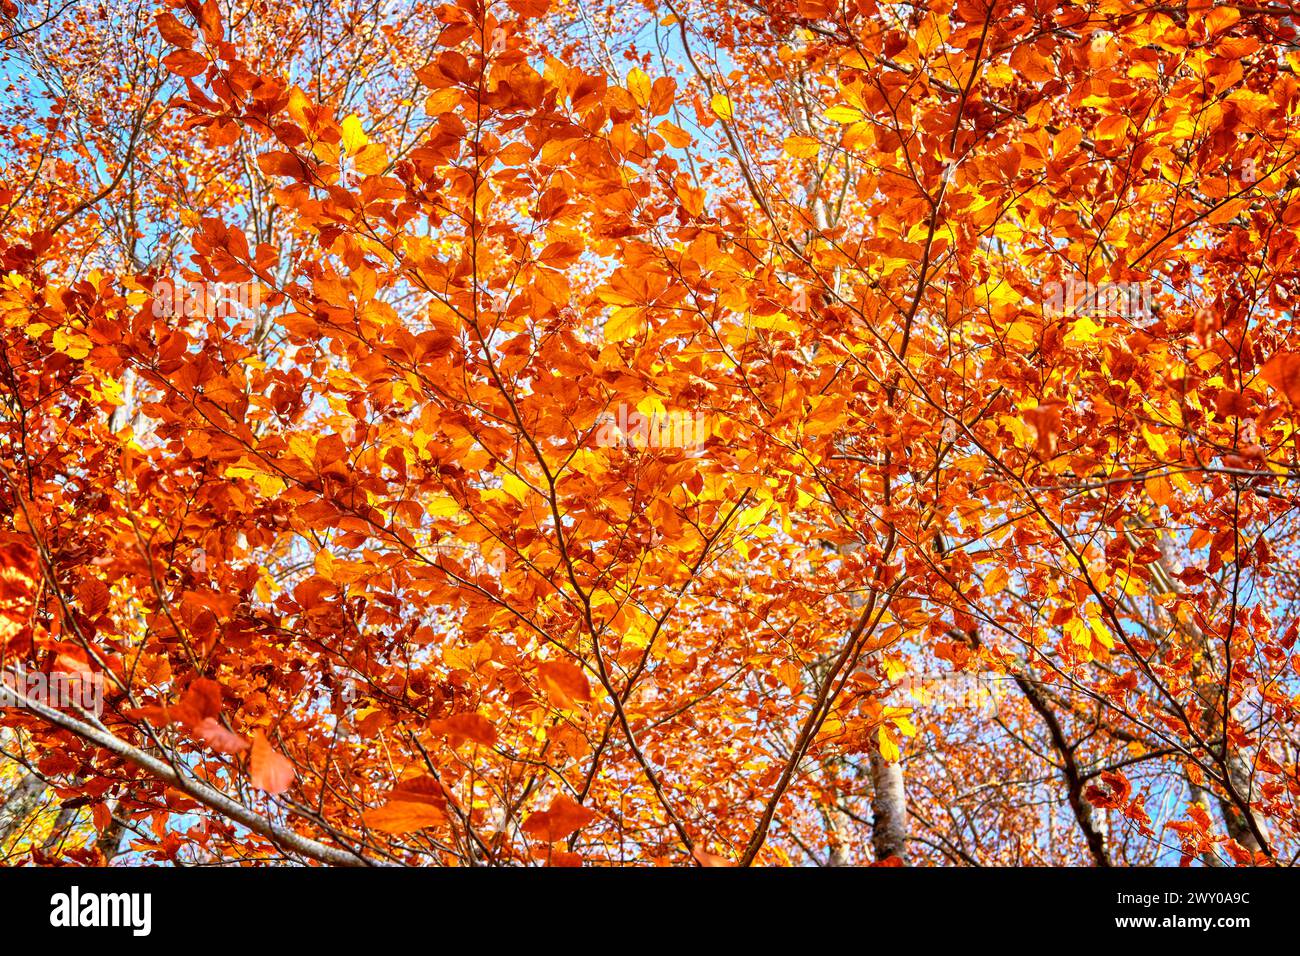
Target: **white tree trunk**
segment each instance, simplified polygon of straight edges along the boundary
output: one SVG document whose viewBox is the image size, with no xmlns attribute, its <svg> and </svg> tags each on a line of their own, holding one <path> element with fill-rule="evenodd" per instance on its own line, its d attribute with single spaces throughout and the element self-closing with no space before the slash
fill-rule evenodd
<svg viewBox="0 0 1300 956">
<path fill-rule="evenodd" d="M 909 861 L 907 842 L 909 829 L 902 763 L 888 761 L 874 748 L 870 753 L 873 788 L 872 804 L 873 814 L 873 846 L 877 861 L 882 861 L 895 856 L 906 865 Z"/>
</svg>

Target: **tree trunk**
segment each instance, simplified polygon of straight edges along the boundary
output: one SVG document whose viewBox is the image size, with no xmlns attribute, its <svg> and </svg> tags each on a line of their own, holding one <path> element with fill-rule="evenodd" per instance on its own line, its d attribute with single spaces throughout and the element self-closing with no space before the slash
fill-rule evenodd
<svg viewBox="0 0 1300 956">
<path fill-rule="evenodd" d="M 882 862 L 894 856 L 905 865 L 909 862 L 907 842 L 909 830 L 902 763 L 888 761 L 874 748 L 870 751 L 871 773 L 873 784 L 872 808 L 873 812 L 873 846 L 877 861 Z"/>
<path fill-rule="evenodd" d="M 1204 789 L 1188 780 L 1190 803 L 1200 805 L 1206 812 L 1207 816 L 1213 817 L 1212 806 L 1209 795 Z M 1222 862 L 1212 850 L 1201 854 L 1200 858 L 1203 864 L 1208 867 L 1217 867 L 1222 866 Z M 1228 814 L 1225 812 L 1225 820 Z"/>
<path fill-rule="evenodd" d="M 116 815 L 119 805 L 115 803 L 110 805 L 110 811 L 114 814 L 109 824 L 97 839 L 95 845 L 104 858 L 104 865 L 109 865 L 115 857 L 120 854 L 122 838 L 126 828 L 124 820 Z"/>
<path fill-rule="evenodd" d="M 15 833 L 19 832 L 26 822 L 37 809 L 45 788 L 44 782 L 34 773 L 27 773 L 7 798 L 0 810 L 0 847 L 4 846 Z"/>
<path fill-rule="evenodd" d="M 41 848 L 42 853 L 49 855 L 57 853 L 62 844 L 69 834 L 76 820 L 77 814 L 77 808 L 61 807 L 49 833 L 43 842 Z"/>
<path fill-rule="evenodd" d="M 1253 795 L 1252 775 L 1246 762 L 1239 753 L 1233 752 L 1226 739 L 1222 744 L 1221 758 L 1218 762 L 1238 799 L 1232 799 L 1230 793 L 1220 793 L 1218 801 L 1227 834 L 1243 847 L 1255 854 L 1264 850 L 1257 833 L 1265 840 L 1269 839 L 1267 827 L 1252 812 L 1249 805 Z M 1162 557 L 1151 566 L 1157 575 L 1156 582 L 1167 591 L 1181 594 L 1178 576 L 1183 570 L 1182 563 L 1167 540 L 1158 542 Z M 1215 735 L 1211 724 L 1218 719 L 1216 712 L 1219 707 L 1227 705 L 1227 688 L 1221 683 L 1211 683 L 1211 693 L 1203 692 L 1205 733 L 1207 741 Z M 1165 611 L 1166 618 L 1208 656 L 1214 655 L 1210 638 L 1193 622 L 1184 622 Z M 1194 672 L 1199 678 L 1201 669 L 1194 664 Z M 1230 680 L 1230 675 L 1225 674 L 1224 681 Z"/>
<path fill-rule="evenodd" d="M 1243 847 L 1255 854 L 1264 849 L 1239 805 L 1226 797 L 1220 797 L 1219 804 L 1228 835 Z M 1229 754 L 1226 763 L 1229 776 L 1234 788 L 1247 804 L 1253 795 L 1250 777 L 1238 755 Z M 1268 829 L 1256 819 L 1256 824 L 1268 839 Z"/>
</svg>

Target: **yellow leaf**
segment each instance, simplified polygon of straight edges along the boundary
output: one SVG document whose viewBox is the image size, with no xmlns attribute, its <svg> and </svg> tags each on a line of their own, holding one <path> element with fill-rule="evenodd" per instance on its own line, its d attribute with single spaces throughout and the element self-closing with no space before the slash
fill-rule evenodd
<svg viewBox="0 0 1300 956">
<path fill-rule="evenodd" d="M 651 81 L 647 74 L 638 68 L 633 68 L 627 75 L 627 88 L 639 106 L 644 107 L 649 105 L 652 87 Z"/>
<path fill-rule="evenodd" d="M 502 487 L 509 495 L 522 504 L 525 502 L 530 489 L 526 483 L 512 473 L 505 473 L 502 477 Z"/>
<path fill-rule="evenodd" d="M 428 502 L 425 512 L 431 517 L 449 517 L 459 513 L 459 506 L 454 499 L 446 495 L 438 495 Z"/>
<path fill-rule="evenodd" d="M 83 359 L 89 354 L 92 344 L 86 336 L 79 333 L 67 333 L 59 329 L 54 332 L 53 339 L 53 347 L 73 359 Z"/>
<path fill-rule="evenodd" d="M 1088 619 L 1089 627 L 1099 643 L 1108 650 L 1113 649 L 1114 645 L 1114 641 L 1109 632 L 1096 617 L 1090 615 Z"/>
<path fill-rule="evenodd" d="M 783 145 L 786 153 L 795 158 L 809 158 L 817 155 L 821 146 L 816 140 L 809 137 L 799 136 L 791 136 L 785 138 Z"/>
<path fill-rule="evenodd" d="M 888 762 L 897 762 L 901 756 L 901 751 L 886 728 L 882 725 L 878 731 L 878 736 L 880 744 L 880 751 L 882 756 Z"/>
<path fill-rule="evenodd" d="M 356 114 L 351 114 L 341 123 L 343 147 L 348 154 L 353 155 L 369 142 L 360 120 Z"/>
<path fill-rule="evenodd" d="M 1066 338 L 1066 344 L 1071 346 L 1089 343 L 1095 341 L 1102 327 L 1085 315 L 1074 322 Z"/>
<path fill-rule="evenodd" d="M 731 120 L 733 117 L 733 107 L 728 97 L 722 94 L 715 94 L 711 99 L 710 106 L 715 115 L 724 120 Z"/>
<path fill-rule="evenodd" d="M 604 328 L 604 335 L 607 342 L 622 342 L 637 334 L 640 330 L 639 309 L 626 307 L 614 309 Z"/>
<path fill-rule="evenodd" d="M 1071 126 L 1061 130 L 1053 139 L 1053 153 L 1058 159 L 1074 150 L 1082 140 L 1082 132 L 1078 126 Z"/>
<path fill-rule="evenodd" d="M 1004 590 L 1008 582 L 1009 575 L 1005 567 L 999 566 L 989 573 L 985 578 L 983 584 L 983 588 L 986 595 L 993 595 L 999 593 Z"/>
<path fill-rule="evenodd" d="M 286 482 L 278 476 L 260 472 L 252 477 L 262 495 L 268 498 L 277 496 L 283 492 L 287 486 Z"/>
<path fill-rule="evenodd" d="M 1153 432 L 1144 425 L 1141 429 L 1141 433 L 1154 453 L 1163 456 L 1169 449 L 1169 442 L 1163 436 Z"/>
<path fill-rule="evenodd" d="M 896 716 L 892 721 L 896 729 L 906 737 L 914 737 L 916 734 L 916 727 L 909 717 L 905 716 Z"/>
<path fill-rule="evenodd" d="M 854 108 L 845 106 L 836 106 L 826 110 L 824 114 L 825 118 L 834 122 L 841 124 L 849 124 L 854 123 L 864 118 L 864 114 L 860 111 Z"/>
<path fill-rule="evenodd" d="M 287 486 L 285 481 L 279 477 L 254 468 L 242 466 L 230 466 L 225 469 L 224 476 L 231 479 L 250 479 L 255 483 L 262 494 L 267 497 L 273 497 L 283 492 Z"/>
<path fill-rule="evenodd" d="M 769 510 L 770 506 L 770 502 L 760 502 L 759 504 L 745 510 L 741 514 L 737 520 L 735 526 L 738 531 L 747 528 L 757 525 L 765 517 Z"/>
</svg>

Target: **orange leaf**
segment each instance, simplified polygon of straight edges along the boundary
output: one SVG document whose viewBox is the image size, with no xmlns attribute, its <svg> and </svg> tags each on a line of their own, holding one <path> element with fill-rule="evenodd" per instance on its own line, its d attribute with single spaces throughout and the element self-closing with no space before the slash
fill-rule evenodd
<svg viewBox="0 0 1300 956">
<path fill-rule="evenodd" d="M 233 754 L 241 753 L 249 748 L 249 743 L 242 737 L 228 730 L 213 718 L 209 717 L 200 722 L 194 729 L 194 736 L 218 752 Z"/>
<path fill-rule="evenodd" d="M 431 721 L 429 727 L 432 732 L 452 737 L 453 746 L 457 745 L 461 739 L 467 739 L 489 747 L 496 742 L 496 730 L 488 719 L 477 713 L 460 713 L 444 720 Z"/>
<path fill-rule="evenodd" d="M 1026 410 L 1022 414 L 1025 422 L 1034 428 L 1037 437 L 1036 451 L 1040 458 L 1046 460 L 1055 453 L 1062 425 L 1061 416 L 1062 402 L 1047 402 L 1035 408 Z"/>
<path fill-rule="evenodd" d="M 551 842 L 562 840 L 591 821 L 595 816 L 594 812 L 580 805 L 566 795 L 561 795 L 556 797 L 546 811 L 537 812 L 530 815 L 523 825 L 523 830 L 531 835 L 537 836 Z"/>
<path fill-rule="evenodd" d="M 367 827 L 386 833 L 399 835 L 442 824 L 446 821 L 446 814 L 432 805 L 402 801 L 394 801 L 382 806 L 365 811 L 363 819 Z"/>
<path fill-rule="evenodd" d="M 257 160 L 258 165 L 262 172 L 269 176 L 285 176 L 297 179 L 308 179 L 308 171 L 301 159 L 291 153 L 282 151 L 271 151 L 258 155 Z"/>
<path fill-rule="evenodd" d="M 447 800 L 440 782 L 430 776 L 425 775 L 401 782 L 393 789 L 388 801 L 384 806 L 367 810 L 362 816 L 368 827 L 392 834 L 401 834 L 444 823 L 447 819 L 445 811 Z"/>
<path fill-rule="evenodd" d="M 583 859 L 580 854 L 567 852 L 562 850 L 556 850 L 550 854 L 547 865 L 554 867 L 565 867 L 570 868 L 577 867 L 581 867 L 583 863 Z"/>
<path fill-rule="evenodd" d="M 272 795 L 282 793 L 290 787 L 296 775 L 293 765 L 281 754 L 274 750 L 260 730 L 254 733 L 250 758 L 250 775 L 253 786 Z"/>
<path fill-rule="evenodd" d="M 156 23 L 162 38 L 174 46 L 189 48 L 194 42 L 196 38 L 195 34 L 181 23 L 175 16 L 169 13 L 161 13 L 156 16 Z"/>
<path fill-rule="evenodd" d="M 171 722 L 171 716 L 167 707 L 156 705 L 149 705 L 137 708 L 124 708 L 122 712 L 128 719 L 146 721 L 160 727 L 165 726 Z"/>
<path fill-rule="evenodd" d="M 708 852 L 698 847 L 693 850 L 693 856 L 701 866 L 708 867 L 732 867 L 736 865 L 733 862 L 724 857 Z"/>
<path fill-rule="evenodd" d="M 162 61 L 169 71 L 179 76 L 188 78 L 196 76 L 204 72 L 208 65 L 208 61 L 201 55 L 190 50 L 184 49 L 179 49 L 164 57 Z"/>
<path fill-rule="evenodd" d="M 543 688 L 557 706 L 568 708 L 573 706 L 574 701 L 589 701 L 591 697 L 590 687 L 586 676 L 579 667 L 566 661 L 554 661 L 541 664 L 538 669 L 539 678 Z"/>
<path fill-rule="evenodd" d="M 215 719 L 221 713 L 221 688 L 216 682 L 205 678 L 199 678 L 191 683 L 178 706 L 171 710 L 171 720 L 179 722 L 193 731 L 206 720 Z"/>
<path fill-rule="evenodd" d="M 653 115 L 663 115 L 669 112 L 676 92 L 676 81 L 669 77 L 658 77 L 653 83 L 650 101 L 650 110 Z"/>
<path fill-rule="evenodd" d="M 1260 370 L 1260 376 L 1267 383 L 1286 397 L 1288 401 L 1294 405 L 1300 405 L 1300 352 L 1281 352 L 1274 355 Z"/>
</svg>

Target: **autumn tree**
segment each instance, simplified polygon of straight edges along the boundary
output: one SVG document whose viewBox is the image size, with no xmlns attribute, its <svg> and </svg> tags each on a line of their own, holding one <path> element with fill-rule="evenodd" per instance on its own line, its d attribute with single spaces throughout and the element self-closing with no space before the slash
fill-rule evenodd
<svg viewBox="0 0 1300 956">
<path fill-rule="evenodd" d="M 278 4 L 3 4 L 0 127 L 0 663 L 19 700 L 0 712 L 0 858 L 22 860 L 471 865 L 1288 864 L 1297 854 L 1296 478 L 1300 359 L 1290 302 L 1296 287 L 1298 39 L 1287 8 L 1109 2 L 676 0 L 599 8 L 580 0 Z M 98 692 L 94 704 L 50 700 L 23 681 L 32 673 Z"/>
</svg>

